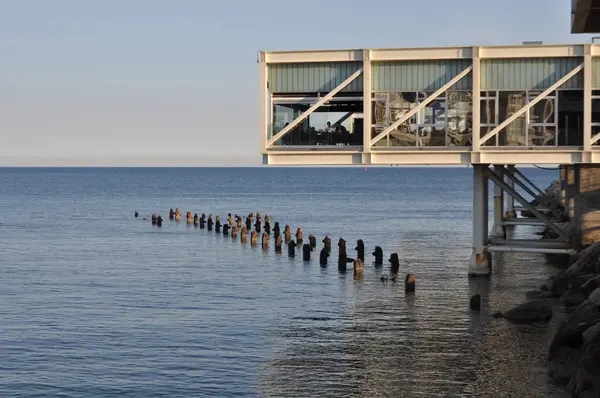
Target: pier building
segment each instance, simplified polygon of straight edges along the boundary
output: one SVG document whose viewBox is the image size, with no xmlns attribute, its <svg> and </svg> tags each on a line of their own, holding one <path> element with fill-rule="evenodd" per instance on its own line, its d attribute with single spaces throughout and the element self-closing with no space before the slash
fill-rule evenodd
<svg viewBox="0 0 600 398">
<path fill-rule="evenodd" d="M 357 49 L 306 51 L 267 51 L 259 53 L 260 85 L 260 138 L 263 163 L 277 165 L 467 165 L 473 167 L 473 251 L 468 272 L 474 276 L 490 273 L 489 251 L 512 251 L 570 254 L 599 233 L 595 229 L 581 224 L 580 220 L 600 220 L 597 208 L 586 205 L 585 197 L 597 193 L 600 182 L 600 44 L 548 45 L 534 42 L 521 45 L 418 48 Z M 531 200 L 518 192 L 534 197 L 542 193 L 517 166 L 532 165 L 561 165 L 563 179 L 562 200 L 579 224 L 575 238 L 559 225 L 556 212 L 530 204 Z M 522 224 L 545 226 L 559 237 L 551 240 L 506 240 L 506 227 Z M 488 225 L 488 185 L 491 180 L 494 187 L 494 213 L 492 229 Z M 517 218 L 515 201 L 535 218 Z"/>
</svg>

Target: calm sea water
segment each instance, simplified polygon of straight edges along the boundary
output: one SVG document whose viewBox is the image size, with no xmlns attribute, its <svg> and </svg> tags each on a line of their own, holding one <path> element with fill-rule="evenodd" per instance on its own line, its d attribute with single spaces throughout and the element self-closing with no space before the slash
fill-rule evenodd
<svg viewBox="0 0 600 398">
<path fill-rule="evenodd" d="M 540 254 L 497 254 L 491 280 L 468 281 L 466 268 L 471 244 L 471 168 L 315 168 L 65 169 L 0 169 L 0 396 L 121 397 L 230 397 L 253 396 L 292 397 L 414 397 L 418 396 L 529 397 L 564 396 L 549 383 L 544 360 L 555 322 L 542 326 L 517 326 L 492 318 L 492 313 L 523 301 L 525 291 L 537 288 L 555 270 Z M 334 247 L 328 268 L 320 268 L 316 251 L 310 263 L 303 263 L 300 250 L 294 259 L 237 242 L 221 235 L 168 221 L 168 209 L 178 207 L 183 211 L 218 214 L 260 212 L 320 238 L 329 234 Z M 361 237 L 369 255 L 375 245 L 382 245 L 386 261 L 392 251 L 400 254 L 402 273 L 412 271 L 417 275 L 417 293 L 406 296 L 402 283 L 382 283 L 379 278 L 386 269 L 375 269 L 368 254 L 363 280 L 355 281 L 351 272 L 338 274 L 336 241 L 342 235 L 351 250 Z M 528 168 L 529 177 L 544 186 L 557 177 L 557 172 Z M 166 220 L 161 230 L 132 215 L 136 209 L 142 217 L 158 211 Z M 485 305 L 480 314 L 469 311 L 469 297 L 476 289 L 484 295 Z M 537 229 L 521 226 L 515 233 L 527 237 Z"/>
</svg>

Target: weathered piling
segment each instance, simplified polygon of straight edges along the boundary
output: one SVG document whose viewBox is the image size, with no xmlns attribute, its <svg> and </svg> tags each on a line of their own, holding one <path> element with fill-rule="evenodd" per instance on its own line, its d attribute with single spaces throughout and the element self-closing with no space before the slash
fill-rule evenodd
<svg viewBox="0 0 600 398">
<path fill-rule="evenodd" d="M 275 240 L 275 252 L 277 253 L 281 253 L 282 249 L 282 240 L 280 234 Z"/>
<path fill-rule="evenodd" d="M 338 242 L 339 253 L 338 258 L 338 270 L 344 272 L 346 271 L 347 267 L 348 258 L 347 254 L 346 241 L 342 238 L 340 238 Z"/>
<path fill-rule="evenodd" d="M 239 232 L 237 225 L 232 226 L 231 235 L 234 240 L 237 239 L 238 235 L 238 230 Z"/>
<path fill-rule="evenodd" d="M 269 245 L 269 235 L 265 232 L 263 232 L 262 237 L 262 246 L 264 250 L 268 249 Z"/>
<path fill-rule="evenodd" d="M 310 245 L 311 244 L 305 244 L 302 246 L 303 252 L 303 261 L 307 262 L 310 261 L 311 257 L 311 253 L 312 249 Z"/>
<path fill-rule="evenodd" d="M 329 254 L 330 252 L 331 254 L 331 240 L 328 236 L 324 236 L 326 237 L 322 240 L 322 242 L 324 245 L 325 250 L 327 250 Z"/>
<path fill-rule="evenodd" d="M 390 258 L 389 261 L 391 265 L 390 268 L 390 273 L 394 274 L 398 273 L 399 269 L 399 258 L 397 253 L 392 253 Z"/>
<path fill-rule="evenodd" d="M 288 256 L 291 257 L 295 257 L 295 254 L 296 242 L 292 240 L 288 242 Z"/>
<path fill-rule="evenodd" d="M 195 213 L 193 218 L 193 222 L 194 226 L 196 226 L 197 227 L 199 223 L 199 218 L 197 213 Z"/>
<path fill-rule="evenodd" d="M 157 218 L 157 223 L 155 224 L 159 227 L 162 227 L 163 220 L 161 216 L 159 215 Z"/>
<path fill-rule="evenodd" d="M 296 234 L 295 234 L 298 247 L 299 246 L 303 245 L 303 232 L 302 228 L 297 228 Z"/>
<path fill-rule="evenodd" d="M 135 210 L 134 217 L 137 218 L 139 217 L 139 213 L 136 211 Z"/>
<path fill-rule="evenodd" d="M 322 248 L 320 254 L 320 265 L 323 267 L 327 266 L 328 260 L 328 258 L 330 255 L 329 251 L 325 248 Z"/>
<path fill-rule="evenodd" d="M 264 226 L 264 230 L 270 237 L 271 232 L 271 228 L 270 221 L 268 217 L 269 216 L 265 217 Z"/>
<path fill-rule="evenodd" d="M 247 234 L 248 236 L 247 230 L 245 225 L 244 225 L 241 230 L 240 235 L 240 239 L 241 243 L 245 244 L 247 241 Z"/>
<path fill-rule="evenodd" d="M 151 219 L 151 223 L 153 226 L 157 224 L 157 218 L 156 214 L 152 214 Z"/>
<path fill-rule="evenodd" d="M 216 233 L 220 233 L 221 228 L 221 224 L 220 217 L 218 216 L 216 216 L 215 223 L 215 231 Z"/>
<path fill-rule="evenodd" d="M 357 257 L 361 262 L 362 264 L 364 261 L 364 254 L 365 250 L 364 243 L 362 239 L 358 239 L 360 240 L 357 240 L 357 245 L 355 249 L 357 252 Z"/>
<path fill-rule="evenodd" d="M 222 226 L 223 236 L 227 236 L 229 235 L 229 231 L 231 227 L 230 226 L 229 224 L 226 224 Z"/>
<path fill-rule="evenodd" d="M 311 247 L 312 248 L 316 248 L 317 245 L 316 238 L 311 232 L 309 235 L 309 243 Z"/>
<path fill-rule="evenodd" d="M 252 247 L 257 245 L 258 236 L 258 233 L 254 230 L 252 230 L 250 238 Z"/>
<path fill-rule="evenodd" d="M 171 208 L 169 212 L 169 219 L 172 220 L 174 219 L 175 214 L 172 208 Z"/>
<path fill-rule="evenodd" d="M 209 214 L 207 224 L 207 229 L 208 231 L 212 231 L 213 229 L 214 222 L 212 218 L 212 214 Z"/>
<path fill-rule="evenodd" d="M 376 267 L 383 266 L 383 252 L 381 247 L 380 246 L 376 246 L 374 251 L 372 254 L 375 258 L 375 265 Z"/>
<path fill-rule="evenodd" d="M 255 230 L 259 235 L 261 232 L 261 222 L 260 218 L 257 217 L 257 219 L 254 226 L 255 226 Z"/>
<path fill-rule="evenodd" d="M 354 279 L 362 279 L 363 269 L 363 263 L 360 259 L 355 259 L 353 262 Z"/>
<path fill-rule="evenodd" d="M 281 234 L 279 222 L 275 222 L 273 230 L 274 236 L 275 240 L 276 239 L 281 236 Z"/>
<path fill-rule="evenodd" d="M 412 273 L 408 273 L 405 277 L 405 291 L 408 292 L 414 292 L 416 287 L 416 279 L 414 274 Z"/>
<path fill-rule="evenodd" d="M 200 218 L 199 223 L 200 229 L 204 229 L 206 224 L 206 216 L 203 212 Z"/>
<path fill-rule="evenodd" d="M 284 235 L 285 243 L 288 244 L 290 243 L 291 239 L 291 230 L 289 226 L 290 225 L 286 225 L 284 229 Z"/>
<path fill-rule="evenodd" d="M 246 226 L 245 224 L 247 230 L 251 230 L 252 228 L 252 221 L 250 217 L 248 216 L 245 221 Z"/>
</svg>

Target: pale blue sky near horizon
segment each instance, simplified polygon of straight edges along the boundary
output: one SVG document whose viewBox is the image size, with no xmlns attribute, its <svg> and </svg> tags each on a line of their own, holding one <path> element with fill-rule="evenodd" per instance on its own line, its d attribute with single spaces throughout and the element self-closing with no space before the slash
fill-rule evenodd
<svg viewBox="0 0 600 398">
<path fill-rule="evenodd" d="M 590 42 L 591 35 L 570 35 L 570 0 L 507 0 L 500 2 L 472 0 L 389 1 L 319 1 L 287 2 L 270 0 L 215 2 L 187 0 L 106 0 L 99 2 L 68 0 L 38 1 L 30 0 L 0 1 L 0 165 L 55 165 L 134 164 L 143 165 L 259 164 L 258 107 L 258 73 L 257 54 L 259 50 L 407 47 L 517 44 L 529 40 L 541 40 L 549 44 Z"/>
</svg>

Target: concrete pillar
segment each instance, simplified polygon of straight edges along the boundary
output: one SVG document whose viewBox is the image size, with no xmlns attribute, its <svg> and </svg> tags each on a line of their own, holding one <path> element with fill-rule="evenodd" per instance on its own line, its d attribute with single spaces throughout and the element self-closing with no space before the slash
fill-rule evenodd
<svg viewBox="0 0 600 398">
<path fill-rule="evenodd" d="M 469 263 L 469 276 L 488 276 L 491 272 L 491 266 L 487 249 L 488 241 L 488 181 L 485 172 L 489 165 L 474 164 L 473 168 L 473 251 Z"/>
<path fill-rule="evenodd" d="M 584 164 L 576 166 L 579 171 L 575 174 L 578 181 L 578 188 L 575 203 L 576 223 L 579 233 L 579 244 L 585 247 L 600 241 L 600 165 L 594 164 Z"/>
<path fill-rule="evenodd" d="M 492 231 L 492 235 L 502 239 L 506 239 L 506 230 L 504 224 L 504 192 L 502 188 L 494 184 L 494 222 Z M 503 165 L 494 165 L 494 171 L 500 176 L 502 176 Z"/>
</svg>

